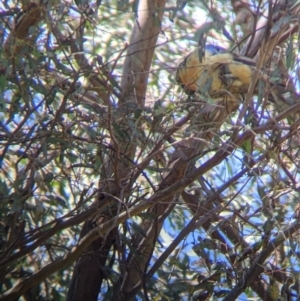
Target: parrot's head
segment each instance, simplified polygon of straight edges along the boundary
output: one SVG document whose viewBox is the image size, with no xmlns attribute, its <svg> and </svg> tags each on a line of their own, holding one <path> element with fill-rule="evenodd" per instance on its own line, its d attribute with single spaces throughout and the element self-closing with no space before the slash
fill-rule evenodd
<svg viewBox="0 0 300 301">
<path fill-rule="evenodd" d="M 209 44 L 205 46 L 205 56 L 211 56 L 216 55 L 221 53 L 225 53 L 229 51 L 226 51 L 226 49 L 219 46 Z"/>
</svg>

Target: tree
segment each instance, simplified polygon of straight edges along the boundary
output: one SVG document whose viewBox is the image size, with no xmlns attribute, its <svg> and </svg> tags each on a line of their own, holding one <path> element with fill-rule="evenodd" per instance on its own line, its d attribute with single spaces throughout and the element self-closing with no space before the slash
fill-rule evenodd
<svg viewBox="0 0 300 301">
<path fill-rule="evenodd" d="M 5 1 L 1 5 L 2 41 L 0 69 L 1 109 L 0 248 L 1 300 L 235 300 L 255 297 L 262 300 L 299 300 L 299 184 L 299 93 L 299 3 L 291 0 L 249 2 L 245 1 L 188 2 L 156 0 L 78 2 L 50 1 L 43 3 Z M 206 43 L 219 44 L 237 55 L 248 59 L 253 71 L 250 86 L 240 95 L 233 95 L 226 89 L 216 97 L 209 92 L 209 81 L 193 95 L 186 95 L 174 79 L 178 64 L 194 49 L 203 50 Z"/>
</svg>

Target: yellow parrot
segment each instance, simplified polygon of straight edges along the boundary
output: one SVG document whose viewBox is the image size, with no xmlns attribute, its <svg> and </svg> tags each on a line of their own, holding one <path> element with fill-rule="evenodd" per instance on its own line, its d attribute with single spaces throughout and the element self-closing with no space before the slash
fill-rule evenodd
<svg viewBox="0 0 300 301">
<path fill-rule="evenodd" d="M 204 55 L 201 56 L 201 49 L 199 48 L 195 50 L 191 53 L 182 61 L 178 67 L 176 75 L 176 79 L 181 85 L 187 94 L 193 94 L 194 92 L 198 92 L 206 94 L 213 98 L 217 98 L 230 94 L 236 96 L 247 92 L 252 76 L 252 71 L 255 64 L 252 60 L 245 58 L 242 59 L 232 53 L 230 53 L 221 47 L 212 45 L 206 45 Z"/>
</svg>

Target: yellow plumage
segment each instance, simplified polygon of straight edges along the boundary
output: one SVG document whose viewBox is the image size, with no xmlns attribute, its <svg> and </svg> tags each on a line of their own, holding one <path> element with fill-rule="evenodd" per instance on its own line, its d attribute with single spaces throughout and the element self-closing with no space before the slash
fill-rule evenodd
<svg viewBox="0 0 300 301">
<path fill-rule="evenodd" d="M 194 92 L 207 93 L 210 97 L 214 98 L 229 94 L 235 95 L 247 92 L 252 76 L 252 66 L 236 61 L 234 55 L 225 51 L 224 49 L 211 45 L 207 45 L 205 49 L 205 53 L 202 58 L 198 49 L 195 50 L 187 56 L 183 62 L 179 65 L 176 76 L 176 80 L 181 84 L 185 91 L 189 94 Z"/>
</svg>

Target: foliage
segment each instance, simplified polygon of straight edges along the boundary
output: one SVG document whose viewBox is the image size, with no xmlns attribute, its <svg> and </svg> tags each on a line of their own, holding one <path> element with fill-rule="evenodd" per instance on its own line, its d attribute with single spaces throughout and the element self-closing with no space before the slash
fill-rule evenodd
<svg viewBox="0 0 300 301">
<path fill-rule="evenodd" d="M 300 107 L 299 84 L 299 3 L 295 1 L 168 1 L 83 1 L 67 2 L 50 0 L 43 3 L 5 1 L 1 4 L 0 109 L 0 147 L 1 151 L 0 170 L 0 300 L 161 300 L 238 300 L 254 298 L 264 300 L 296 300 L 300 291 L 299 236 L 299 116 Z M 252 85 L 237 101 L 227 103 L 224 94 L 220 100 L 201 92 L 187 96 L 175 81 L 177 65 L 199 45 L 201 49 L 206 43 L 217 44 L 254 61 Z"/>
</svg>

